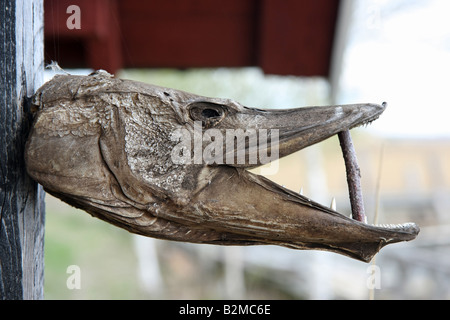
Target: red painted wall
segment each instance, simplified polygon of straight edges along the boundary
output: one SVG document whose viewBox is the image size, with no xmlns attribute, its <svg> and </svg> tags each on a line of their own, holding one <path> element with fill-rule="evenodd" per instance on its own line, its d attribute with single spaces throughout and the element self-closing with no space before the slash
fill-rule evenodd
<svg viewBox="0 0 450 320">
<path fill-rule="evenodd" d="M 225 1 L 211 0 L 153 0 L 149 1 L 135 0 L 45 0 L 45 52 L 47 63 L 54 59 L 63 67 L 83 67 L 100 68 L 113 72 L 121 68 L 133 67 L 144 68 L 167 67 L 175 68 L 260 66 L 266 73 L 287 75 L 320 76 L 328 76 L 336 22 L 339 0 L 229 0 Z M 68 29 L 66 23 L 71 14 L 66 12 L 70 4 L 78 4 L 81 14 L 81 29 Z"/>
</svg>

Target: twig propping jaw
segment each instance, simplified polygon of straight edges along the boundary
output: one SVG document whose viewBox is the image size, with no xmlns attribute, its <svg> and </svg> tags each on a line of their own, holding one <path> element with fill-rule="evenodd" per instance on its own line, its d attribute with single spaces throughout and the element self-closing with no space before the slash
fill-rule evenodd
<svg viewBox="0 0 450 320">
<path fill-rule="evenodd" d="M 338 133 L 338 137 L 340 142 L 346 168 L 347 180 L 352 212 L 352 218 L 358 221 L 363 222 L 367 221 L 365 214 L 364 207 L 364 203 L 362 194 L 361 183 L 360 181 L 361 177 L 356 155 L 349 130 Z"/>
</svg>

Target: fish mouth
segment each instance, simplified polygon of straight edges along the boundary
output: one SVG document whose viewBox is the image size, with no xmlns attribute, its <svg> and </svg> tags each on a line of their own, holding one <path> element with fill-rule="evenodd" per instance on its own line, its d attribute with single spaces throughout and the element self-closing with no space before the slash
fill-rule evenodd
<svg viewBox="0 0 450 320">
<path fill-rule="evenodd" d="M 267 244 L 275 244 L 296 249 L 314 249 L 336 252 L 368 263 L 378 251 L 387 244 L 413 240 L 420 231 L 415 223 L 370 225 L 363 221 L 349 217 L 291 190 L 279 185 L 266 177 L 246 171 L 257 166 L 251 163 L 229 165 L 238 172 L 239 180 L 230 183 L 232 171 L 212 183 L 210 189 L 215 190 L 214 184 L 222 186 L 230 184 L 235 190 L 225 192 L 224 198 L 216 202 L 226 207 L 228 211 L 239 210 L 238 206 L 250 208 L 243 214 L 243 219 L 232 218 L 233 222 L 227 220 L 221 221 L 237 234 L 247 234 L 253 228 L 259 228 L 256 238 Z M 276 147 L 280 158 L 333 136 L 357 127 L 367 125 L 376 120 L 386 108 L 386 103 L 379 105 L 373 104 L 315 107 L 276 111 L 265 113 L 266 127 L 279 129 L 279 142 Z M 219 208 L 210 204 L 207 212 L 220 211 L 225 220 L 230 217 Z M 216 196 L 205 191 L 202 200 L 204 204 L 210 196 L 212 199 Z M 230 204 L 229 199 L 234 199 L 239 205 Z M 246 153 L 250 159 L 252 151 L 247 148 Z M 238 203 L 241 198 L 247 199 L 246 203 Z M 266 149 L 272 151 L 271 146 L 267 144 Z M 357 215 L 352 205 L 353 217 Z M 350 161 L 350 165 L 356 165 Z M 349 190 L 353 187 L 349 184 Z M 219 215 L 214 219 L 220 219 Z M 271 219 L 273 223 L 267 221 Z"/>
</svg>

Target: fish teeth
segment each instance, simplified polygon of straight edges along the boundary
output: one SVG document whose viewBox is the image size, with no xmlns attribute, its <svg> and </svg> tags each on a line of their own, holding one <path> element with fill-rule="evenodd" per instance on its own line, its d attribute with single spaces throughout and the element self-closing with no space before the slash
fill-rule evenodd
<svg viewBox="0 0 450 320">
<path fill-rule="evenodd" d="M 379 227 L 380 227 L 388 229 L 396 229 L 403 228 L 407 227 L 406 224 L 378 224 L 374 226 Z"/>
<path fill-rule="evenodd" d="M 334 211 L 336 211 L 336 200 L 334 196 L 331 201 L 330 208 L 331 209 Z"/>
</svg>

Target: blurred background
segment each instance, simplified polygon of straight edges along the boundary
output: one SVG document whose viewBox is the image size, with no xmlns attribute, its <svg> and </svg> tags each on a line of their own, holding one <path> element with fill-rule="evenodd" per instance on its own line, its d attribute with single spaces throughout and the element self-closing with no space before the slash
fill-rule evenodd
<svg viewBox="0 0 450 320">
<path fill-rule="evenodd" d="M 450 25 L 447 21 L 450 4 L 447 0 L 299 0 L 292 1 L 246 0 L 213 1 L 209 0 L 143 1 L 128 0 L 56 1 L 45 0 L 45 57 L 48 64 L 55 60 L 67 73 L 87 74 L 96 69 L 104 69 L 121 77 L 189 91 L 201 95 L 234 99 L 249 107 L 280 108 L 365 102 L 377 103 L 388 102 L 388 108 L 380 118 L 369 126 L 351 130 L 361 170 L 366 213 L 370 223 L 391 223 L 416 222 L 422 229 L 416 241 L 387 246 L 368 265 L 336 254 L 314 251 L 299 251 L 273 246 L 245 247 L 227 247 L 170 242 L 137 236 L 102 222 L 47 195 L 45 254 L 45 299 L 450 299 L 450 138 L 448 90 L 450 70 Z M 337 136 L 280 160 L 278 173 L 267 178 L 328 206 L 334 196 L 337 201 L 337 211 L 350 215 L 345 169 Z M 80 272 L 80 289 L 69 289 L 67 267 L 77 265 Z M 46 72 L 47 81 L 59 71 L 53 68 Z M 70 5 L 77 5 L 80 11 L 67 9 Z"/>
</svg>

